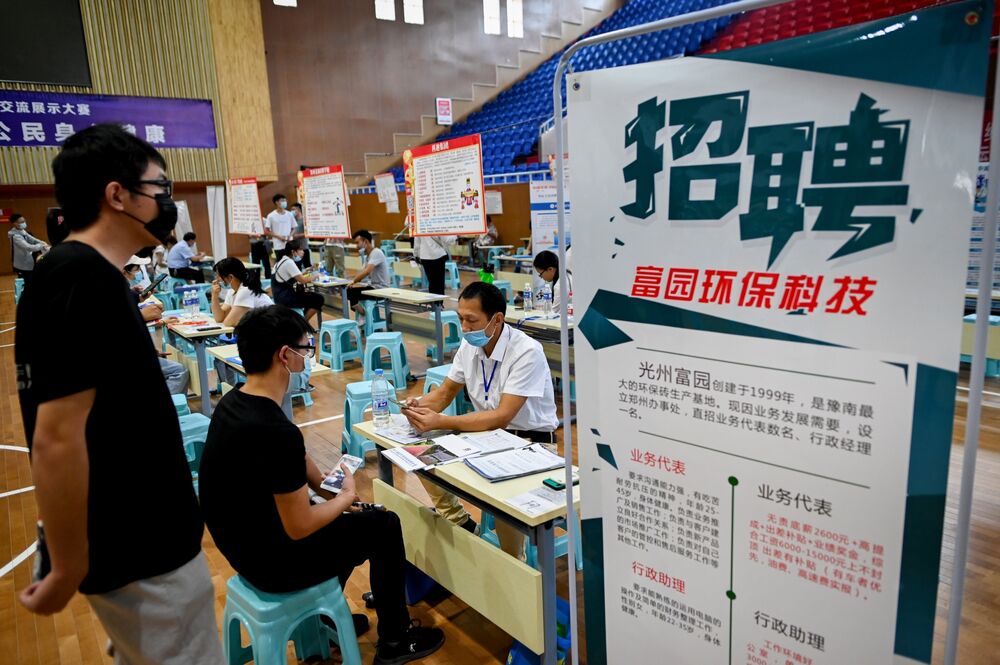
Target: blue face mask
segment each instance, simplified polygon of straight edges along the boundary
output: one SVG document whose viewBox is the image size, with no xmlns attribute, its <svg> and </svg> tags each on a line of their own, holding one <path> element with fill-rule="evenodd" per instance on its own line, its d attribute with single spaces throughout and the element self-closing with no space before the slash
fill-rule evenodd
<svg viewBox="0 0 1000 665">
<path fill-rule="evenodd" d="M 142 276 L 141 272 L 136 272 L 134 276 L 130 280 L 130 286 L 136 286 L 142 282 Z"/>
<path fill-rule="evenodd" d="M 282 209 L 287 209 L 288 205 L 287 201 L 286 200 L 283 200 L 279 201 L 279 207 Z"/>
<path fill-rule="evenodd" d="M 487 345 L 492 338 L 492 334 L 487 334 L 487 330 L 490 326 L 489 322 L 483 330 L 475 330 L 463 333 L 463 336 L 466 342 L 473 346 L 481 348 Z"/>
</svg>

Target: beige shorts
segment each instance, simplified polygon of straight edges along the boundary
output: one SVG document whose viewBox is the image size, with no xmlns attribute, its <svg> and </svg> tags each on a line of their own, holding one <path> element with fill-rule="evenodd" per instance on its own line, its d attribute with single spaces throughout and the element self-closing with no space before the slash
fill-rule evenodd
<svg viewBox="0 0 1000 665">
<path fill-rule="evenodd" d="M 112 592 L 87 596 L 93 610 L 104 627 L 114 647 L 115 665 L 225 665 L 214 609 L 214 590 L 203 552 L 173 572 L 134 582 Z"/>
</svg>

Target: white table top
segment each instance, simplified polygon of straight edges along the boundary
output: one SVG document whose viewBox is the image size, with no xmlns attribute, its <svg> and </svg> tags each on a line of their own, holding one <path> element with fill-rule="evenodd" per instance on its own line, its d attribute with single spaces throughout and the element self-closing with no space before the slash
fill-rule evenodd
<svg viewBox="0 0 1000 665">
<path fill-rule="evenodd" d="M 493 483 L 484 478 L 462 461 L 435 467 L 430 473 L 466 492 L 494 508 L 511 516 L 529 526 L 536 526 L 566 515 L 566 508 L 562 507 L 539 515 L 532 516 L 506 503 L 505 499 L 515 497 L 542 486 L 542 480 L 549 478 L 565 481 L 565 471 L 561 468 L 510 480 Z M 403 445 L 375 433 L 374 424 L 370 421 L 353 424 L 353 430 L 376 443 L 381 448 L 395 448 Z M 580 498 L 580 485 L 573 487 L 574 502 L 578 507 Z M 579 470 L 574 466 L 574 473 Z"/>
<path fill-rule="evenodd" d="M 170 330 L 182 337 L 186 339 L 197 339 L 222 335 L 232 333 L 235 328 L 218 323 L 212 318 L 211 314 L 206 313 L 202 316 L 193 318 L 187 317 L 183 317 L 176 323 L 169 325 Z M 196 328 L 213 327 L 212 330 L 200 331 Z"/>
<path fill-rule="evenodd" d="M 508 306 L 505 316 L 505 320 L 509 323 L 516 324 L 523 323 L 523 325 L 556 330 L 560 330 L 561 326 L 561 320 L 559 314 L 553 310 L 552 318 L 541 318 L 546 316 L 541 310 L 530 310 L 526 312 L 523 310 Z M 567 324 L 570 329 L 574 329 L 574 322 L 572 317 Z"/>
<path fill-rule="evenodd" d="M 528 255 L 502 255 L 494 257 L 502 261 L 525 262 L 533 262 L 533 257 Z"/>
<path fill-rule="evenodd" d="M 406 289 L 388 288 L 363 291 L 364 294 L 393 301 L 408 303 L 419 304 L 442 302 L 447 299 L 447 296 L 427 293 Z"/>
</svg>

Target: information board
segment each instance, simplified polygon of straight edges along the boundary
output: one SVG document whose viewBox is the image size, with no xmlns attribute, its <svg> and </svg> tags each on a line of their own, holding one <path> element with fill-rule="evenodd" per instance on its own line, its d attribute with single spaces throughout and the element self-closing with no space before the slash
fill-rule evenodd
<svg viewBox="0 0 1000 665">
<path fill-rule="evenodd" d="M 304 197 L 305 223 L 305 231 L 308 238 L 350 238 L 351 234 L 349 221 L 347 191 L 342 166 L 336 165 L 303 170 L 303 183 L 302 188 Z"/>
<path fill-rule="evenodd" d="M 484 197 L 480 136 L 476 134 L 457 138 L 404 151 L 404 167 L 409 175 L 403 177 L 413 196 L 408 196 L 413 236 L 436 235 L 473 235 L 486 233 L 486 208 Z"/>
<path fill-rule="evenodd" d="M 263 233 L 263 225 L 256 178 L 241 178 L 227 180 L 227 194 L 229 225 L 229 232 L 235 234 L 245 234 L 254 235 Z"/>
</svg>

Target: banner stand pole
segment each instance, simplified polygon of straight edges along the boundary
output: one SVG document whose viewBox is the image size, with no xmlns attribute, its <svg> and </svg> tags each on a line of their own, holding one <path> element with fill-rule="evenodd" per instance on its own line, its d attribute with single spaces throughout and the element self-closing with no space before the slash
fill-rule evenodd
<svg viewBox="0 0 1000 665">
<path fill-rule="evenodd" d="M 552 91 L 556 139 L 555 176 L 557 195 L 559 278 L 560 300 L 563 304 L 569 302 L 566 268 L 566 257 L 564 159 L 565 152 L 562 85 L 569 61 L 575 53 L 586 47 L 748 11 L 786 3 L 791 0 L 742 0 L 728 4 L 667 18 L 662 20 L 589 37 L 571 44 L 561 55 L 554 74 Z M 576 545 L 581 535 L 573 499 L 572 465 L 573 453 L 571 386 L 569 348 L 568 309 L 564 305 L 560 314 L 560 333 L 564 443 L 564 458 L 568 537 L 570 630 L 572 665 L 579 665 L 579 639 L 575 557 Z M 991 179 L 990 186 L 990 200 L 994 201 L 995 189 Z M 554 654 L 545 654 L 544 662 L 554 662 Z M 995 214 L 991 216 L 995 236 L 996 219 Z M 980 378 L 979 396 L 981 400 L 982 382 Z M 985 336 L 981 351 L 985 353 Z"/>
<path fill-rule="evenodd" d="M 1000 67 L 995 67 L 993 110 L 993 119 L 990 131 L 991 135 L 986 208 L 987 212 L 984 222 L 983 255 L 978 288 L 972 360 L 970 371 L 969 390 L 955 545 L 944 661 L 945 665 L 955 665 L 961 624 L 971 524 L 971 512 L 979 441 L 989 323 L 992 301 L 991 295 L 998 223 L 998 192 L 1000 188 L 1000 147 L 995 143 L 998 139 L 997 120 L 1000 110 Z"/>
</svg>

